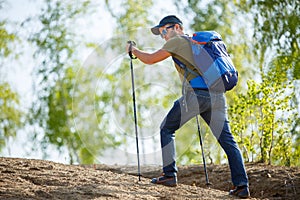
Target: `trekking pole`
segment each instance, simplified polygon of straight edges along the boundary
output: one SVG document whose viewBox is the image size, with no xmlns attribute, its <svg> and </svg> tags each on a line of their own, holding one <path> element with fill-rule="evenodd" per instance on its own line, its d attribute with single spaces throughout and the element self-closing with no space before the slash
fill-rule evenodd
<svg viewBox="0 0 300 200">
<path fill-rule="evenodd" d="M 196 117 L 198 131 L 200 144 L 201 149 L 202 153 L 203 162 L 205 175 L 206 181 L 206 186 L 212 185 L 209 183 L 209 182 L 207 170 L 206 165 L 204 153 L 203 148 L 202 139 L 200 131 L 200 127 L 198 118 L 198 114 Z"/>
<path fill-rule="evenodd" d="M 131 72 L 132 90 L 133 105 L 134 113 L 135 132 L 136 140 L 137 155 L 138 169 L 138 173 L 139 181 L 141 181 L 140 164 L 139 151 L 138 134 L 137 121 L 136 108 L 135 93 L 134 80 L 133 65 L 132 60 L 137 58 L 135 57 L 134 57 L 131 50 L 132 50 L 132 45 L 136 45 L 134 41 L 128 41 L 128 44 L 130 44 L 129 49 L 130 64 Z"/>
</svg>

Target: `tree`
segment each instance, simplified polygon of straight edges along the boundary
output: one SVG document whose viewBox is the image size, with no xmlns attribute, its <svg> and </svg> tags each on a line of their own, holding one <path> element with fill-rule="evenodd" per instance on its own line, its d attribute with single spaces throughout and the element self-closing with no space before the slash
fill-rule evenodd
<svg viewBox="0 0 300 200">
<path fill-rule="evenodd" d="M 12 49 L 9 44 L 10 43 L 15 41 L 16 37 L 16 35 L 12 33 L 10 33 L 5 29 L 6 21 L 1 21 L 0 24 L 0 34 L 1 38 L 0 45 L 1 49 L 0 51 L 0 55 L 2 58 L 6 57 L 12 53 Z"/>
<path fill-rule="evenodd" d="M 270 1 L 263 1 L 254 0 L 250 1 L 235 1 L 239 6 L 240 10 L 252 14 L 254 19 L 254 27 L 255 31 L 253 36 L 256 40 L 256 49 L 261 49 L 261 51 L 257 51 L 257 56 L 260 57 L 260 68 L 264 64 L 266 59 L 272 55 L 271 57 L 278 57 L 281 63 L 289 66 L 287 75 L 289 80 L 296 80 L 292 83 L 297 86 L 294 87 L 296 96 L 293 100 L 295 105 L 299 105 L 299 89 L 300 67 L 299 51 L 300 17 L 300 7 L 298 1 L 294 0 L 290 0 L 278 1 L 274 0 Z M 292 131 L 295 136 L 299 135 L 300 119 L 295 119 L 296 122 Z M 300 141 L 299 137 L 296 141 Z"/>
<path fill-rule="evenodd" d="M 0 152 L 5 145 L 6 145 L 6 141 L 11 137 L 15 137 L 17 131 L 22 125 L 22 112 L 20 106 L 19 98 L 18 94 L 14 91 L 7 80 L 5 80 L 4 73 L 0 73 L 0 115 Z M 13 44 L 17 38 L 16 33 L 10 33 L 6 28 L 6 24 L 10 23 L 5 20 L 0 20 L 0 39 L 1 37 L 0 44 L 0 71 L 2 71 L 4 67 L 3 65 L 6 58 L 11 55 L 14 54 L 13 49 Z M 0 10 L 2 10 L 4 1 L 0 1 Z"/>
<path fill-rule="evenodd" d="M 47 148 L 52 145 L 62 152 L 67 151 L 69 155 L 69 159 L 71 164 L 75 162 L 86 163 L 94 163 L 99 152 L 106 147 L 112 145 L 105 142 L 106 138 L 105 132 L 99 132 L 98 123 L 96 120 L 92 120 L 94 113 L 86 111 L 93 105 L 93 93 L 90 93 L 91 89 L 88 85 L 89 81 L 83 77 L 89 72 L 85 69 L 81 70 L 81 64 L 77 56 L 76 52 L 79 41 L 79 35 L 76 34 L 76 29 L 72 28 L 79 17 L 83 17 L 87 12 L 91 1 L 79 1 L 75 5 L 73 1 L 55 1 L 45 0 L 45 6 L 42 11 L 37 17 L 36 26 L 41 27 L 38 31 L 30 36 L 28 40 L 36 45 L 37 49 L 35 54 L 35 58 L 41 60 L 41 64 L 35 70 L 35 77 L 36 83 L 35 87 L 36 97 L 31 108 L 30 119 L 31 124 L 35 127 L 39 127 L 33 136 L 37 143 L 41 142 L 43 152 L 47 157 Z M 38 141 L 39 134 L 44 134 L 42 141 Z M 25 21 L 24 26 L 35 20 L 35 19 Z"/>
<path fill-rule="evenodd" d="M 10 86 L 7 82 L 4 82 L 0 83 L 0 105 L 1 109 L 0 116 L 0 150 L 6 145 L 6 141 L 11 137 L 15 137 L 16 135 L 17 130 L 22 126 L 21 116 L 22 113 L 20 107 L 19 97 L 16 92 L 12 91 L 12 90 Z"/>
<path fill-rule="evenodd" d="M 298 57 L 299 51 L 299 15 L 300 11 L 298 3 L 292 0 L 278 1 L 236 1 L 236 3 L 243 12 L 250 13 L 254 20 L 254 35 L 255 41 L 254 46 L 256 50 L 255 52 L 258 58 L 258 66 L 262 83 L 257 84 L 258 90 L 253 91 L 250 83 L 249 87 L 248 94 L 253 97 L 257 94 L 264 94 L 265 98 L 269 93 L 266 91 L 275 91 L 274 99 L 268 99 L 268 104 L 258 104 L 262 109 L 270 113 L 274 112 L 274 108 L 279 110 L 285 109 L 289 115 L 286 120 L 275 122 L 260 121 L 262 127 L 268 127 L 269 124 L 273 124 L 274 131 L 278 128 L 278 137 L 285 138 L 286 134 L 290 136 L 292 142 L 278 142 L 276 147 L 285 148 L 288 152 L 285 156 L 281 155 L 285 159 L 279 164 L 291 165 L 292 157 L 286 158 L 292 154 L 299 155 L 299 119 L 296 115 L 290 114 L 291 110 L 297 109 L 298 101 L 297 95 L 299 93 L 297 85 L 299 85 L 295 79 L 299 79 L 299 71 L 300 66 Z M 278 159 L 271 159 L 271 155 L 267 155 L 265 145 L 270 147 L 269 154 L 273 151 L 271 141 L 273 141 L 273 135 L 261 135 L 266 139 L 262 139 L 261 148 L 261 161 L 271 163 L 272 160 L 276 163 L 279 163 L 279 157 L 275 155 Z M 271 104 L 284 97 L 289 100 L 286 102 L 283 101 L 281 107 Z M 288 86 L 292 84 L 293 91 L 289 96 L 281 90 L 291 91 Z M 288 133 L 280 131 L 280 127 L 286 127 L 293 127 L 285 129 L 291 132 Z M 271 115 L 270 117 L 274 120 L 278 119 L 278 116 Z M 299 162 L 293 162 L 293 164 L 299 165 Z M 277 83 L 270 84 L 270 80 Z M 265 134 L 267 131 L 260 130 Z M 271 57 L 272 62 L 268 63 Z M 284 124 L 279 123 L 284 121 Z"/>
<path fill-rule="evenodd" d="M 286 64 L 284 69 L 278 60 L 274 60 L 271 67 L 263 78 L 262 82 L 258 83 L 252 80 L 248 80 L 248 90 L 246 94 L 240 93 L 235 97 L 235 104 L 230 107 L 230 110 L 232 122 L 232 133 L 238 138 L 238 142 L 243 148 L 244 155 L 248 161 L 258 161 L 270 164 L 276 164 L 289 166 L 292 165 L 299 165 L 297 156 L 300 152 L 294 151 L 296 147 L 292 145 L 294 139 L 291 133 L 292 126 L 295 122 L 294 121 L 298 116 L 295 108 L 291 104 L 294 93 L 292 83 L 285 83 L 286 76 L 281 75 L 288 70 Z"/>
<path fill-rule="evenodd" d="M 300 60 L 298 56 L 299 54 L 299 36 L 300 14 L 300 7 L 298 1 L 294 0 L 288 0 L 278 1 L 274 0 L 268 1 L 254 0 L 249 1 L 236 1 L 236 3 L 240 9 L 246 12 L 250 12 L 254 17 L 254 29 L 255 27 L 254 38 L 258 41 L 255 46 L 259 49 L 271 48 L 271 51 L 275 51 L 282 59 L 286 59 L 286 64 L 289 65 L 294 79 L 300 79 Z"/>
</svg>

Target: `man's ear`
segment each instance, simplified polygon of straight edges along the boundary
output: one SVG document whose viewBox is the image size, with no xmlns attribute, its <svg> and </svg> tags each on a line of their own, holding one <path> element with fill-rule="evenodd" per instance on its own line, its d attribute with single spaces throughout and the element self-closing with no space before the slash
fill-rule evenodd
<svg viewBox="0 0 300 200">
<path fill-rule="evenodd" d="M 179 24 L 175 24 L 175 30 L 177 31 L 178 30 L 182 30 L 181 26 Z"/>
</svg>

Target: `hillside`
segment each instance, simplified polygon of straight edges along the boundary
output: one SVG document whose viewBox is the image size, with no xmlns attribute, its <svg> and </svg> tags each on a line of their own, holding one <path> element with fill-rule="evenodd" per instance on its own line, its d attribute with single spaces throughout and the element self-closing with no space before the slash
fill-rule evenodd
<svg viewBox="0 0 300 200">
<path fill-rule="evenodd" d="M 208 168 L 209 177 L 212 184 L 210 188 L 205 187 L 205 179 L 202 166 L 185 166 L 179 167 L 179 186 L 172 188 L 156 185 L 150 183 L 151 177 L 157 177 L 160 173 L 160 169 L 156 167 L 142 167 L 142 178 L 139 182 L 136 173 L 136 167 L 130 166 L 114 166 L 98 165 L 86 166 L 68 165 L 42 160 L 35 160 L 12 158 L 0 158 L 0 199 L 89 199 L 197 199 L 235 199 L 228 195 L 228 191 L 231 187 L 230 182 L 229 170 L 227 165 L 210 165 Z M 250 187 L 252 199 L 300 199 L 300 169 L 269 166 L 258 164 L 247 164 L 246 166 L 250 181 Z"/>
</svg>

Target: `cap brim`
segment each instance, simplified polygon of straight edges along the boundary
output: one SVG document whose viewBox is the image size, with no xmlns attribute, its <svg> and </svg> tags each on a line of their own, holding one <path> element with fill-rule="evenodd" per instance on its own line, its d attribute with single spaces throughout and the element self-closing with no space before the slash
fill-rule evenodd
<svg viewBox="0 0 300 200">
<path fill-rule="evenodd" d="M 155 35 L 159 35 L 160 34 L 159 29 L 161 26 L 158 25 L 156 26 L 152 28 L 151 27 L 151 32 Z"/>
</svg>

